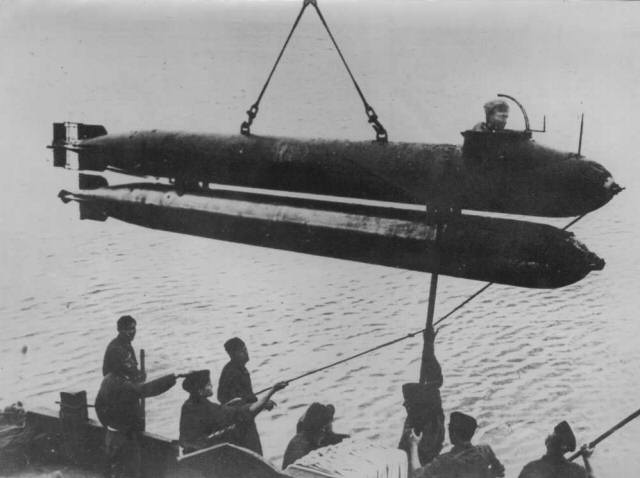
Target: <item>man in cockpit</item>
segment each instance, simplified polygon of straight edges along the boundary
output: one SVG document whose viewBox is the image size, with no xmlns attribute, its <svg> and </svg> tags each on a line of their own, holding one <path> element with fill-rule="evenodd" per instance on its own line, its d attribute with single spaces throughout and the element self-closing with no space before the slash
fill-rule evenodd
<svg viewBox="0 0 640 478">
<path fill-rule="evenodd" d="M 509 114 L 509 105 L 504 100 L 498 99 L 487 102 L 484 106 L 485 114 L 486 118 L 485 122 L 477 123 L 472 129 L 473 131 L 492 132 L 504 130 Z"/>
</svg>

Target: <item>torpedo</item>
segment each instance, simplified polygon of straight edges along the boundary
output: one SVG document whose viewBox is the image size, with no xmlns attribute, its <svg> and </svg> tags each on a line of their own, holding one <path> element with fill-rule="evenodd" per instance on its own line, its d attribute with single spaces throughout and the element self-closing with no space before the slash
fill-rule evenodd
<svg viewBox="0 0 640 478">
<path fill-rule="evenodd" d="M 577 154 L 558 151 L 534 142 L 531 130 L 518 131 L 510 130 L 491 132 L 465 131 L 463 145 L 390 142 L 384 144 L 376 142 L 233 135 L 146 131 L 109 135 L 103 126 L 72 123 L 55 123 L 53 136 L 54 165 L 88 171 L 113 170 L 133 175 L 173 179 L 179 192 L 197 189 L 195 185 L 209 183 L 413 204 L 512 214 L 557 217 L 582 215 L 603 206 L 621 189 L 604 167 Z"/>
<path fill-rule="evenodd" d="M 423 272 L 435 272 L 455 277 L 533 288 L 557 288 L 576 282 L 592 271 L 603 269 L 604 261 L 591 252 L 570 233 L 548 225 L 529 222 L 461 214 L 452 217 L 444 224 L 436 226 L 423 209 L 409 205 L 380 205 L 365 201 L 344 201 L 307 195 L 278 194 L 247 189 L 216 189 L 180 195 L 169 185 L 143 183 L 109 186 L 102 176 L 81 175 L 81 189 L 77 192 L 60 191 L 59 197 L 65 202 L 75 201 L 80 204 L 81 219 L 105 220 L 110 217 L 144 227 L 240 243 Z M 439 239 L 436 243 L 436 227 L 441 227 Z"/>
</svg>

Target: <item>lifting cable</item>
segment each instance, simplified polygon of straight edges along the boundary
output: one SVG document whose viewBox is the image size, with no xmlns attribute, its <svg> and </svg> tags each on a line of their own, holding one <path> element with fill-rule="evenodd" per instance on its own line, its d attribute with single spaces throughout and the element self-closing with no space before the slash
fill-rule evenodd
<svg viewBox="0 0 640 478">
<path fill-rule="evenodd" d="M 286 384 L 320 372 L 362 356 L 410 338 L 427 331 L 426 327 L 415 332 L 409 333 L 403 336 L 376 346 L 366 350 L 329 364 L 306 372 L 293 378 L 286 380 Z M 452 315 L 481 294 L 494 284 L 494 282 L 489 282 L 472 294 L 446 314 L 437 320 L 433 325 L 434 327 Z M 564 231 L 586 216 L 586 213 L 574 219 L 561 229 Z M 273 388 L 269 387 L 256 392 L 256 395 L 263 393 Z M 440 327 L 436 333 L 437 334 L 442 327 Z"/>
<path fill-rule="evenodd" d="M 323 16 L 317 4 L 317 0 L 303 0 L 303 5 L 281 50 L 264 85 L 256 101 L 247 112 L 248 119 L 242 123 L 240 131 L 242 135 L 248 136 L 251 134 L 250 127 L 258 112 L 260 102 L 284 52 L 305 10 L 308 5 L 312 5 L 315 9 L 346 69 L 363 103 L 368 120 L 372 126 L 376 133 L 376 141 L 380 143 L 387 143 L 388 139 L 386 130 L 379 121 L 377 115 L 372 107 L 367 102 L 342 53 Z"/>
</svg>

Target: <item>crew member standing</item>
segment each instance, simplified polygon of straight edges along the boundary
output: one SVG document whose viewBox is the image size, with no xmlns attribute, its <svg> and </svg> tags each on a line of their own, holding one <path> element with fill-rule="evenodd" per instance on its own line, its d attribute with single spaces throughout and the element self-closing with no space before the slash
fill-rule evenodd
<svg viewBox="0 0 640 478">
<path fill-rule="evenodd" d="M 226 404 L 234 399 L 240 399 L 245 403 L 255 403 L 257 398 L 252 389 L 251 378 L 246 366 L 249 360 L 249 354 L 246 345 L 240 338 L 235 337 L 225 342 L 224 347 L 231 360 L 224 367 L 220 376 L 217 393 L 218 401 L 222 404 Z M 262 448 L 255 420 L 251 419 L 240 424 L 237 428 L 237 440 L 236 444 L 262 455 Z M 262 408 L 270 411 L 276 404 L 269 399 Z"/>
<path fill-rule="evenodd" d="M 547 451 L 543 457 L 527 464 L 520 473 L 519 478 L 593 478 L 593 473 L 588 458 L 592 452 L 586 445 L 582 447 L 581 452 L 584 463 L 584 468 L 577 464 L 569 461 L 563 455 L 570 451 L 574 451 L 576 447 L 576 439 L 571 428 L 567 422 L 563 421 L 558 424 L 554 429 L 553 433 L 546 438 L 545 443 Z"/>
<path fill-rule="evenodd" d="M 139 372 L 130 354 L 123 362 L 108 373 L 103 380 L 95 401 L 96 413 L 100 421 L 106 429 L 105 444 L 107 459 L 105 476 L 109 478 L 139 478 L 141 474 L 141 459 L 140 436 L 144 426 L 144 415 L 141 406 L 140 399 L 160 395 L 175 385 L 176 381 L 176 376 L 172 374 L 166 375 L 158 379 L 144 383 L 134 380 Z"/>
<path fill-rule="evenodd" d="M 108 345 L 104 355 L 103 366 L 103 376 L 104 376 L 121 368 L 126 360 L 130 360 L 133 365 L 134 371 L 131 372 L 135 381 L 143 382 L 146 378 L 143 373 L 139 370 L 134 350 L 132 346 L 132 342 L 136 334 L 136 322 L 134 318 L 128 315 L 124 315 L 119 318 L 117 322 L 117 326 L 118 334 Z"/>
<path fill-rule="evenodd" d="M 411 445 L 410 433 L 414 430 L 420 434 L 421 438 L 418 444 L 418 453 L 420 464 L 424 465 L 440 454 L 443 446 L 445 432 L 444 425 L 444 414 L 441 401 L 440 388 L 444 382 L 440 365 L 435 355 L 434 344 L 436 334 L 432 326 L 424 331 L 425 352 L 422 357 L 423 361 L 422 367 L 425 372 L 424 383 L 405 383 L 402 388 L 404 400 L 403 404 L 407 412 L 407 417 L 405 421 L 401 438 L 398 447 L 409 454 Z"/>
</svg>

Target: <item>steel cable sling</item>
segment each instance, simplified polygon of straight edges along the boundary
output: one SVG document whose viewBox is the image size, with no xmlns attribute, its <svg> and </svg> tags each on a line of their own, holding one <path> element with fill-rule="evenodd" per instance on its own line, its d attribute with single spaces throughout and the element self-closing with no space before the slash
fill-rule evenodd
<svg viewBox="0 0 640 478">
<path fill-rule="evenodd" d="M 380 143 L 387 143 L 388 139 L 386 130 L 380 122 L 377 115 L 374 110 L 367 102 L 343 55 L 322 14 L 317 4 L 317 0 L 304 0 L 303 5 L 281 50 L 256 101 L 247 112 L 248 119 L 241 124 L 240 133 L 248 137 L 251 133 L 250 128 L 258 112 L 260 102 L 273 75 L 294 32 L 307 6 L 312 5 L 315 9 L 342 61 L 363 103 L 368 120 L 372 126 L 376 133 L 376 141 Z"/>
</svg>

